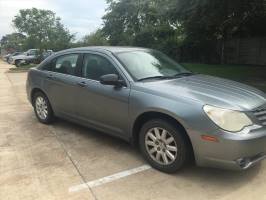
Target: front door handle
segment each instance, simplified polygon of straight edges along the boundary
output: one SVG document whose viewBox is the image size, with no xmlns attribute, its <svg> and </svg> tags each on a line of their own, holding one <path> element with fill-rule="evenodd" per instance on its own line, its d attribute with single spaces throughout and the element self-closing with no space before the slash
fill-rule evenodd
<svg viewBox="0 0 266 200">
<path fill-rule="evenodd" d="M 49 79 L 53 79 L 53 75 L 52 74 L 48 74 L 50 75 L 47 75 L 48 80 Z"/>
<path fill-rule="evenodd" d="M 86 85 L 86 82 L 82 81 L 84 82 L 78 82 L 77 85 L 81 87 L 86 87 L 87 83 Z"/>
</svg>

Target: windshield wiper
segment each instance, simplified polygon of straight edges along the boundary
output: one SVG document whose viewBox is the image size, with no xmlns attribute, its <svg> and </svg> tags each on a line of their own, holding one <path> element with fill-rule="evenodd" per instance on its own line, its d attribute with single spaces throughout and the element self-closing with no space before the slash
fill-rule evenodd
<svg viewBox="0 0 266 200">
<path fill-rule="evenodd" d="M 184 73 L 179 73 L 172 76 L 155 76 L 147 77 L 139 79 L 137 80 L 140 81 L 154 79 L 170 79 L 182 77 L 187 76 L 195 75 L 195 73 L 189 72 L 182 72 Z"/>
<path fill-rule="evenodd" d="M 140 81 L 152 79 L 167 79 L 172 77 L 166 76 L 150 76 L 152 77 L 147 77 L 139 79 L 137 80 Z"/>
</svg>

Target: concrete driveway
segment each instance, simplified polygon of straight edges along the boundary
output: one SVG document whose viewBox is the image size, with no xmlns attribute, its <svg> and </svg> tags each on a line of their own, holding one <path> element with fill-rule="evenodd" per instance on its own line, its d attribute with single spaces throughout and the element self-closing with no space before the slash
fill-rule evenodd
<svg viewBox="0 0 266 200">
<path fill-rule="evenodd" d="M 220 200 L 229 199 L 266 199 L 266 162 L 244 172 L 238 172 L 201 168 L 191 166 L 173 175 L 165 174 L 150 168 L 135 149 L 125 142 L 95 131 L 84 128 L 62 120 L 57 120 L 53 125 L 49 126 L 38 123 L 34 115 L 33 110 L 26 99 L 25 88 L 26 73 L 5 73 L 10 66 L 0 60 L 0 181 L 0 200 L 33 200 L 40 199 L 47 200 L 54 199 L 63 200 L 74 199 L 78 200 L 89 199 L 109 200 L 140 199 L 151 200 L 174 199 L 198 200 L 205 199 Z"/>
</svg>

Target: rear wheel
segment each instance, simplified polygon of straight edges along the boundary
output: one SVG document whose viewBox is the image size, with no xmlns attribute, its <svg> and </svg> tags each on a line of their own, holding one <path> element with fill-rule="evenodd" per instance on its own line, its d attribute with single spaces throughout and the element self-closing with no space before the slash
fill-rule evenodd
<svg viewBox="0 0 266 200">
<path fill-rule="evenodd" d="M 48 124 L 52 122 L 54 118 L 54 115 L 48 99 L 42 92 L 37 92 L 34 94 L 33 103 L 35 114 L 37 118 L 41 123 Z"/>
<path fill-rule="evenodd" d="M 166 121 L 160 119 L 157 119 L 146 122 L 143 126 L 140 133 L 139 142 L 141 151 L 145 159 L 155 168 L 161 171 L 168 173 L 173 173 L 180 169 L 186 164 L 190 157 L 190 147 L 186 137 L 185 137 L 182 129 Z"/>
</svg>

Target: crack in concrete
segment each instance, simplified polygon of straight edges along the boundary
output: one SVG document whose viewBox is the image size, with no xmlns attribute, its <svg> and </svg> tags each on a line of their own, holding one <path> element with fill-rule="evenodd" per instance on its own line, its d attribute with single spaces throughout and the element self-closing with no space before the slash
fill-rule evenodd
<svg viewBox="0 0 266 200">
<path fill-rule="evenodd" d="M 84 183 L 85 185 L 86 183 L 87 188 L 88 188 L 92 195 L 95 200 L 98 200 L 95 194 L 92 189 L 87 183 L 86 179 L 85 178 L 82 174 L 75 162 L 72 158 L 70 153 L 67 150 L 67 149 L 64 144 L 59 138 L 59 137 L 56 133 L 56 131 L 49 127 L 48 129 L 51 133 L 55 135 L 57 141 L 62 147 L 67 156 L 71 162 L 81 178 Z"/>
</svg>

